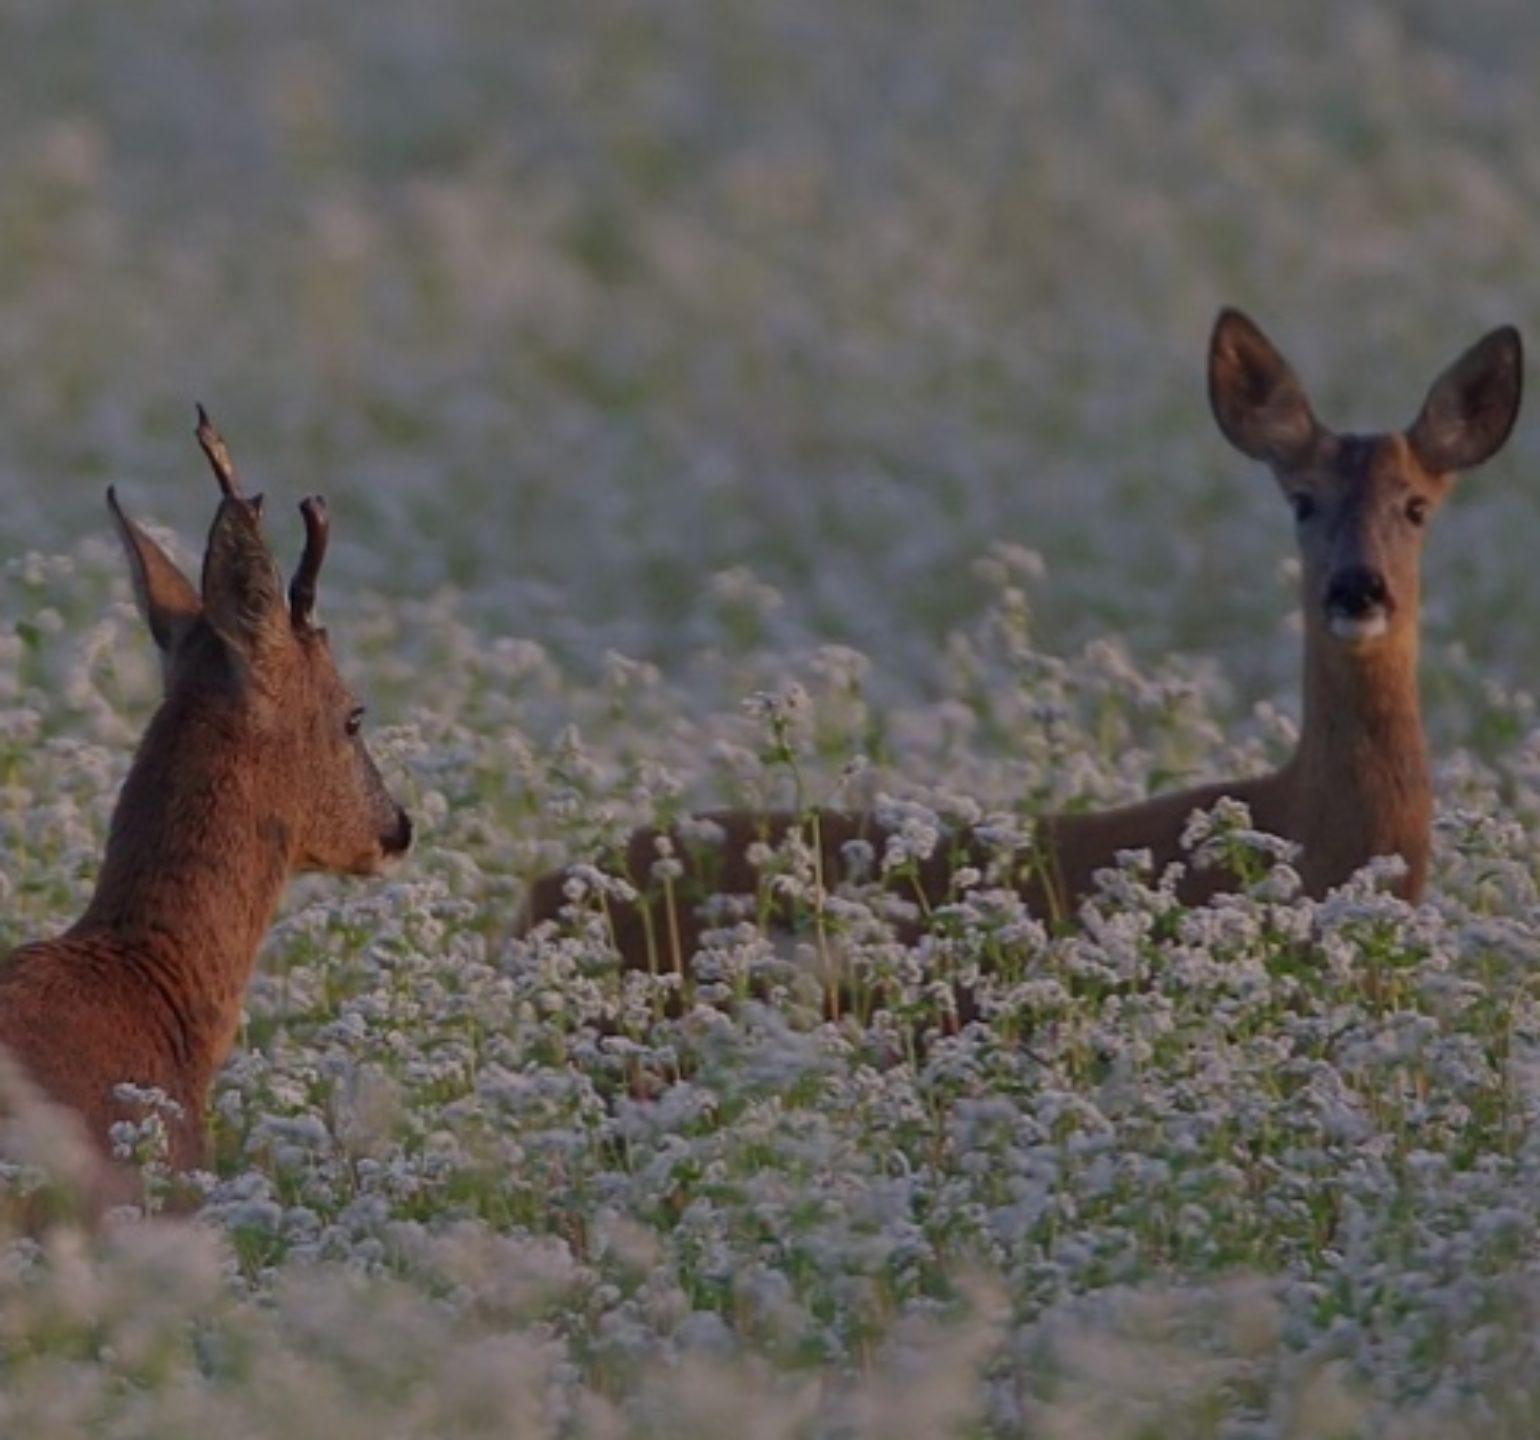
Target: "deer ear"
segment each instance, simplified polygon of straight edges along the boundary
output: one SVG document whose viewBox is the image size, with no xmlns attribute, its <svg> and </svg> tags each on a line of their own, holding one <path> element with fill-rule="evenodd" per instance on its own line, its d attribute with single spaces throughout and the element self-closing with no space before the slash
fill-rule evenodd
<svg viewBox="0 0 1540 1440">
<path fill-rule="evenodd" d="M 209 624 L 236 656 L 254 669 L 275 651 L 289 633 L 280 577 L 260 528 L 260 496 L 250 500 L 234 495 L 222 501 L 210 532 L 202 573 L 203 613 Z"/>
<path fill-rule="evenodd" d="M 1211 336 L 1208 377 L 1210 405 L 1219 427 L 1228 440 L 1244 454 L 1277 467 L 1293 467 L 1308 458 L 1321 433 L 1303 389 L 1292 368 L 1255 323 L 1237 310 L 1227 308 L 1220 313 Z"/>
<path fill-rule="evenodd" d="M 1523 363 L 1521 338 L 1514 326 L 1504 326 L 1489 333 L 1458 358 L 1434 383 L 1407 438 L 1420 463 L 1433 474 L 1471 469 L 1489 459 L 1505 443 L 1517 419 L 1521 397 Z"/>
<path fill-rule="evenodd" d="M 132 584 L 137 604 L 160 651 L 167 657 L 172 653 L 201 614 L 202 605 L 197 592 L 178 566 L 146 532 L 126 515 L 118 501 L 114 488 L 109 487 L 107 494 L 108 507 L 129 561 Z"/>
</svg>

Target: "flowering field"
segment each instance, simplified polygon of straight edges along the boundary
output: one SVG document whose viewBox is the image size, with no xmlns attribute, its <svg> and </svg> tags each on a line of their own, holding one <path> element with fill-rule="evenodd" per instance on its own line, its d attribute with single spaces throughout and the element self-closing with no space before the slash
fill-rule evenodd
<svg viewBox="0 0 1540 1440">
<path fill-rule="evenodd" d="M 883 802 L 923 850 L 940 820 L 1028 816 L 1276 762 L 1292 742 L 1298 667 L 1288 514 L 1264 474 L 1223 447 L 1202 398 L 1203 344 L 1220 302 L 1247 307 L 1294 358 L 1329 423 L 1405 424 L 1437 370 L 1495 322 L 1540 338 L 1540 12 L 1518 0 L 1354 6 L 1250 0 L 663 3 L 371 3 L 23 0 L 6 11 L 0 57 L 0 950 L 67 925 L 89 894 L 113 796 L 158 684 L 101 501 L 106 482 L 192 547 L 214 507 L 190 434 L 193 399 L 209 403 L 292 560 L 302 492 L 326 491 L 336 532 L 322 603 L 384 768 L 420 825 L 412 862 L 387 882 L 301 884 L 267 945 L 239 1048 L 216 1090 L 215 1171 L 194 1181 L 200 1219 L 16 1240 L 0 1254 L 0 1434 L 249 1437 L 1534 1436 L 1540 1422 L 1540 731 L 1530 694 L 1540 615 L 1540 427 L 1527 418 L 1500 459 L 1465 482 L 1429 537 L 1424 687 L 1441 803 L 1432 898 L 1411 910 L 1372 871 L 1317 905 L 1238 816 L 1216 818 L 1208 848 L 1248 878 L 1246 895 L 1190 912 L 1137 866 L 1110 877 L 1074 933 L 1050 934 L 982 884 L 962 889 L 904 949 L 882 897 L 856 891 L 830 903 L 843 961 L 901 998 L 826 1024 L 812 957 L 728 916 L 693 976 L 619 974 L 583 916 L 525 943 L 510 936 L 527 878 L 694 804 Z M 6 1174 L 25 1190 L 57 1159 L 58 1136 L 23 1114 Z M 134 1145 L 156 1203 L 170 1203 L 151 1116 Z M 768 858 L 765 882 L 805 896 L 812 878 L 795 852 Z M 981 1018 L 952 1024 L 956 984 L 974 988 Z"/>
</svg>

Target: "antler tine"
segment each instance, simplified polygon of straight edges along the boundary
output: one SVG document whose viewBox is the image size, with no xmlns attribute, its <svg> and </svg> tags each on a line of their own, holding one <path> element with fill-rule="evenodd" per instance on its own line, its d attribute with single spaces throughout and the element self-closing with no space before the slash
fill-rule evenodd
<svg viewBox="0 0 1540 1440">
<path fill-rule="evenodd" d="M 329 538 L 329 518 L 324 498 L 315 494 L 303 500 L 300 507 L 306 530 L 306 540 L 301 559 L 292 579 L 289 592 L 291 619 L 296 626 L 310 625 L 315 603 L 318 577 L 325 555 Z"/>
<path fill-rule="evenodd" d="M 222 492 L 228 498 L 245 498 L 226 443 L 223 438 L 214 427 L 203 405 L 199 403 L 196 407 L 198 421 L 195 435 L 212 469 Z"/>
</svg>

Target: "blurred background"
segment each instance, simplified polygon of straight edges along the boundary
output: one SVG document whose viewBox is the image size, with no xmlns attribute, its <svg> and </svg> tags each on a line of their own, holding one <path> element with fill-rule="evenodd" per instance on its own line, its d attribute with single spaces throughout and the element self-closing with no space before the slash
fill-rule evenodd
<svg viewBox="0 0 1540 1440">
<path fill-rule="evenodd" d="M 1297 364 L 1328 424 L 1376 429 L 1409 422 L 1435 373 L 1488 325 L 1513 319 L 1540 343 L 1540 10 L 1522 0 L 1388 5 L 1258 0 L 950 0 L 754 0 L 419 0 L 327 7 L 291 0 L 13 1 L 0 21 L 0 512 L 6 558 L 107 534 L 102 487 L 117 480 L 136 512 L 176 526 L 190 546 L 209 516 L 211 489 L 191 440 L 192 401 L 208 403 L 254 488 L 270 490 L 279 544 L 298 549 L 292 502 L 318 488 L 332 500 L 337 541 L 326 593 L 338 625 L 359 586 L 417 599 L 451 588 L 485 634 L 535 637 L 580 670 L 612 647 L 680 669 L 702 644 L 845 640 L 873 656 L 879 687 L 922 690 L 933 681 L 940 638 L 981 604 L 976 559 L 1003 540 L 1036 550 L 1048 566 L 1034 593 L 1040 638 L 1052 649 L 1119 631 L 1136 655 L 1211 654 L 1245 700 L 1294 692 L 1290 521 L 1264 472 L 1226 449 L 1209 419 L 1202 380 L 1206 333 L 1221 302 L 1250 310 Z M 1540 616 L 1538 428 L 1532 405 L 1507 453 L 1470 480 L 1431 532 L 1427 588 L 1433 669 L 1456 688 L 1474 669 L 1524 683 Z"/>
</svg>

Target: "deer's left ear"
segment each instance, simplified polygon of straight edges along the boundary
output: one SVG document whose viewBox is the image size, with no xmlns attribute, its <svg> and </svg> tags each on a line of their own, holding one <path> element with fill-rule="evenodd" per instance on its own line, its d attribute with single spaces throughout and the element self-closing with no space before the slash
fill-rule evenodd
<svg viewBox="0 0 1540 1440">
<path fill-rule="evenodd" d="M 1422 467 L 1436 474 L 1470 469 L 1488 460 L 1507 441 L 1519 413 L 1523 367 L 1522 344 L 1518 330 L 1510 325 L 1494 330 L 1459 357 L 1434 383 L 1415 422 L 1406 436 Z"/>
<path fill-rule="evenodd" d="M 202 574 L 203 609 L 206 620 L 238 660 L 257 670 L 290 636 L 281 580 L 260 528 L 260 496 L 251 500 L 232 495 L 222 501 L 210 532 Z"/>
<path fill-rule="evenodd" d="M 106 492 L 108 507 L 129 561 L 135 600 L 159 650 L 167 660 L 199 617 L 202 607 L 198 593 L 177 565 L 153 539 L 122 510 L 113 487 Z"/>
</svg>

